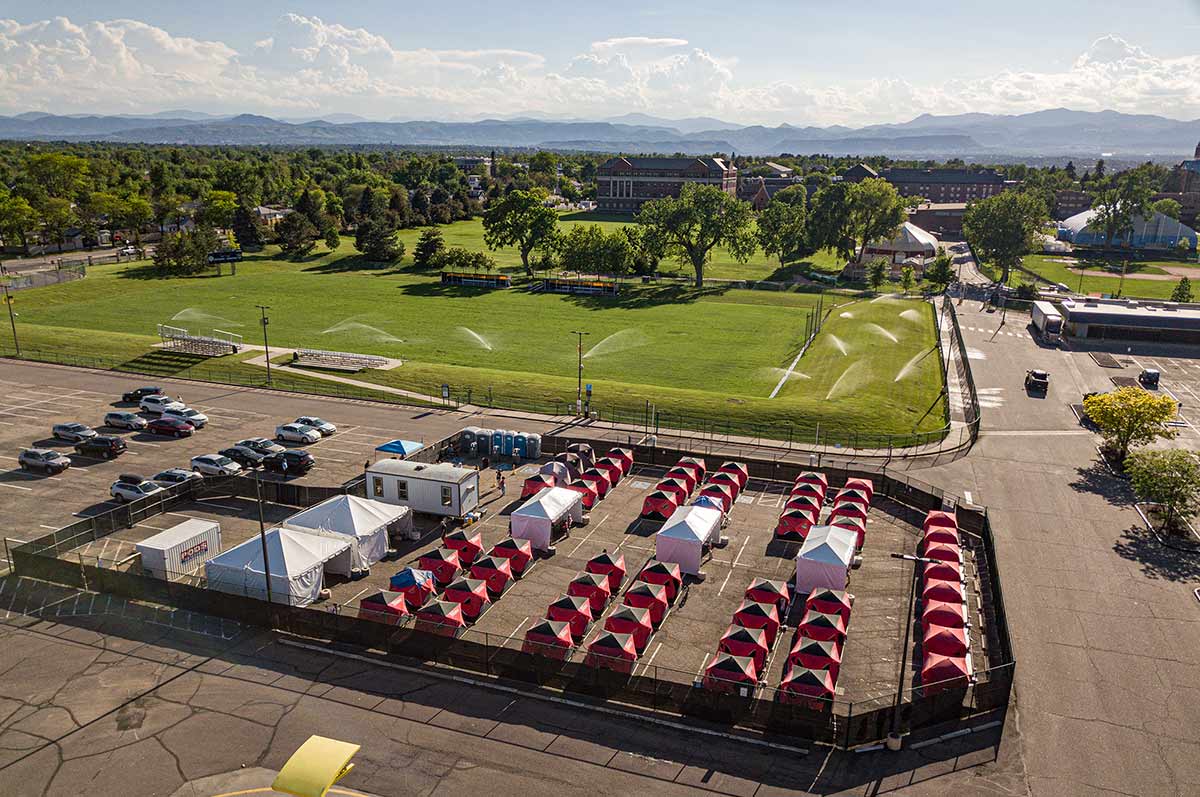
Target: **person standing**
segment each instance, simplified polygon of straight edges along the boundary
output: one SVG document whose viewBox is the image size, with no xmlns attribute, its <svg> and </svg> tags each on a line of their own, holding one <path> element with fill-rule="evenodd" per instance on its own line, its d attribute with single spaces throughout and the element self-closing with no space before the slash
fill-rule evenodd
<svg viewBox="0 0 1200 797">
<path fill-rule="evenodd" d="M 499 489 L 501 496 L 504 496 L 506 491 L 506 481 L 504 476 L 501 473 L 498 477 L 498 483 Z"/>
</svg>

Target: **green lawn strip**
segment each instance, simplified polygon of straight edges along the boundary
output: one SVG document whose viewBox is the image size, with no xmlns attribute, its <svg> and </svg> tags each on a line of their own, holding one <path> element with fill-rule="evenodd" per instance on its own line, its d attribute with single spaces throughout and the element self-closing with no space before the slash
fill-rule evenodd
<svg viewBox="0 0 1200 797">
<path fill-rule="evenodd" d="M 1079 273 L 1069 270 L 1068 265 L 1055 260 L 1067 259 L 1067 255 L 1040 254 L 1026 256 L 1023 261 L 1024 267 L 1048 280 L 1066 285 L 1071 291 L 1081 291 L 1086 294 L 1100 293 L 1114 295 L 1120 290 L 1123 296 L 1159 299 L 1169 299 L 1178 279 L 1160 280 L 1137 279 L 1135 267 L 1140 268 L 1140 273 L 1153 274 L 1164 274 L 1162 266 L 1172 266 L 1176 267 L 1189 265 L 1181 262 L 1154 261 L 1150 263 L 1132 261 L 1123 284 L 1119 274 L 1114 275 L 1099 270 L 1098 260 L 1090 260 L 1081 282 Z M 1028 275 L 1015 270 L 1010 276 L 1010 284 L 1015 285 L 1030 279 Z M 1116 261 L 1115 265 L 1119 268 L 1120 262 Z M 1115 261 L 1108 261 L 1111 266 Z"/>
</svg>

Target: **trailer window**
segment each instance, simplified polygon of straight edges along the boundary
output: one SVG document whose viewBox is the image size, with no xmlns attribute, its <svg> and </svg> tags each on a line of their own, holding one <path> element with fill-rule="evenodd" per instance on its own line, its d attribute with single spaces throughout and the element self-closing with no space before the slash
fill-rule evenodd
<svg viewBox="0 0 1200 797">
<path fill-rule="evenodd" d="M 372 495 L 376 497 L 383 497 L 383 479 L 379 476 L 374 476 L 372 479 Z"/>
<path fill-rule="evenodd" d="M 452 489 L 448 486 L 441 486 L 441 505 L 448 507 L 452 505 Z"/>
<path fill-rule="evenodd" d="M 409 496 L 408 493 L 408 485 L 406 480 L 397 480 L 397 499 L 401 501 L 407 501 Z"/>
</svg>

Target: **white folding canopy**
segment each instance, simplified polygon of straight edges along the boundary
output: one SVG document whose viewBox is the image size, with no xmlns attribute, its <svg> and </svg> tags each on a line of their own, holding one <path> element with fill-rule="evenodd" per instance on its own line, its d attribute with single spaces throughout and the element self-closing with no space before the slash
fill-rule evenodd
<svg viewBox="0 0 1200 797">
<path fill-rule="evenodd" d="M 326 500 L 288 518 L 284 523 L 285 527 L 298 529 L 307 533 L 335 535 L 348 539 L 352 547 L 352 567 L 365 570 L 386 556 L 388 545 L 388 529 L 394 525 L 412 527 L 412 515 L 410 507 L 398 506 L 350 495 L 340 495 Z"/>
<path fill-rule="evenodd" d="M 304 607 L 317 599 L 323 583 L 323 572 L 328 562 L 335 573 L 349 568 L 351 544 L 349 539 L 320 535 L 294 529 L 276 528 L 266 532 L 272 601 Z M 265 573 L 262 544 L 258 537 L 254 537 L 226 551 L 206 563 L 206 578 L 210 589 L 262 599 L 266 598 Z"/>
<path fill-rule="evenodd" d="M 655 556 L 658 560 L 678 564 L 682 572 L 694 575 L 700 574 L 704 545 L 718 543 L 720 536 L 722 514 L 720 510 L 707 506 L 690 505 L 677 508 L 655 536 Z"/>
<path fill-rule="evenodd" d="M 515 538 L 529 540 L 534 548 L 544 551 L 550 549 L 553 527 L 568 518 L 571 523 L 581 523 L 583 514 L 582 494 L 576 491 L 558 487 L 543 488 L 510 515 L 510 535 Z"/>
<path fill-rule="evenodd" d="M 855 531 L 834 526 L 814 526 L 810 530 L 796 558 L 796 594 L 804 595 L 817 588 L 844 590 L 847 584 L 849 571 L 856 547 L 857 535 Z"/>
</svg>

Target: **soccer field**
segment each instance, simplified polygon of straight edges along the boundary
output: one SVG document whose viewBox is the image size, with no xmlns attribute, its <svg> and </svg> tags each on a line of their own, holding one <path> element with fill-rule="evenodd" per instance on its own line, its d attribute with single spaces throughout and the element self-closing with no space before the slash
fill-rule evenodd
<svg viewBox="0 0 1200 797">
<path fill-rule="evenodd" d="M 584 332 L 584 380 L 594 386 L 594 407 L 640 419 L 648 401 L 669 415 L 703 416 L 742 430 L 762 426 L 811 430 L 900 434 L 933 431 L 945 424 L 939 400 L 941 368 L 934 346 L 931 306 L 914 299 L 855 300 L 852 296 L 827 294 L 828 325 L 788 379 L 783 378 L 802 346 L 807 315 L 813 312 L 818 297 L 804 293 L 738 290 L 716 285 L 700 293 L 680 283 L 626 286 L 618 298 L 532 294 L 520 288 L 498 291 L 442 286 L 435 276 L 400 268 L 366 269 L 347 243 L 340 250 L 294 264 L 267 253 L 239 264 L 237 276 L 151 279 L 146 266 L 96 266 L 85 280 L 19 293 L 19 329 L 26 349 L 55 347 L 67 338 L 72 353 L 107 355 L 117 348 L 126 360 L 137 359 L 139 345 L 150 353 L 157 323 L 168 323 L 207 335 L 214 328 L 242 334 L 246 343 L 261 344 L 257 304 L 269 304 L 271 346 L 313 348 L 379 354 L 402 359 L 405 365 L 390 371 L 367 371 L 356 378 L 436 395 L 443 382 L 477 402 L 552 410 L 574 399 L 577 367 L 576 330 Z"/>
</svg>

